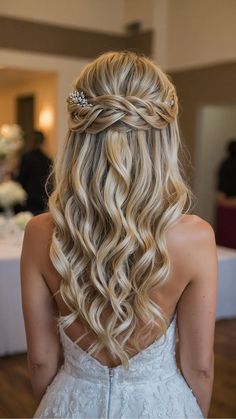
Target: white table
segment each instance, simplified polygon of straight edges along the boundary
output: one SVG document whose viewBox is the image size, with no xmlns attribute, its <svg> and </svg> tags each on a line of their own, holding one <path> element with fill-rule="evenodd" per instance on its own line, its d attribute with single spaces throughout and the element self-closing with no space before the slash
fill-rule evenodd
<svg viewBox="0 0 236 419">
<path fill-rule="evenodd" d="M 26 351 L 26 342 L 23 318 L 21 304 L 20 273 L 20 264 L 21 244 L 17 244 L 14 241 L 10 244 L 0 239 L 0 355 L 24 352 Z"/>
<path fill-rule="evenodd" d="M 218 285 L 217 308 L 217 313 L 216 315 L 217 319 L 228 318 L 236 317 L 236 250 L 218 246 L 217 248 L 218 258 Z"/>
<path fill-rule="evenodd" d="M 20 263 L 21 245 L 11 244 L 7 244 L 0 240 L 0 355 L 18 353 L 26 351 L 26 343 L 23 318 L 21 304 L 20 275 Z M 228 248 L 218 247 L 219 271 L 217 311 L 217 319 L 232 317 L 236 317 L 236 250 L 226 249 Z"/>
</svg>

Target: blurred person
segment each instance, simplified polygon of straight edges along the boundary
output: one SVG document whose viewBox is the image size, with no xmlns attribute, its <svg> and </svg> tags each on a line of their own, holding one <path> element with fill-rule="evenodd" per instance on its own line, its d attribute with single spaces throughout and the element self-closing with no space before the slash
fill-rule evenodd
<svg viewBox="0 0 236 419">
<path fill-rule="evenodd" d="M 227 153 L 228 155 L 221 163 L 218 170 L 217 189 L 216 226 L 216 241 L 218 245 L 236 249 L 236 140 L 235 138 L 228 141 L 227 148 Z"/>
<path fill-rule="evenodd" d="M 175 418 L 207 417 L 212 392 L 214 361 L 213 349 L 216 303 L 217 273 L 217 258 L 214 231 L 208 222 L 190 213 L 192 194 L 184 177 L 179 153 L 182 148 L 178 127 L 178 101 L 175 87 L 164 72 L 149 59 L 131 52 L 111 52 L 102 55 L 86 66 L 75 81 L 74 90 L 68 97 L 69 130 L 63 148 L 57 156 L 53 169 L 54 187 L 49 199 L 49 211 L 34 218 L 27 224 L 21 258 L 21 280 L 23 309 L 27 340 L 29 368 L 34 392 L 38 405 L 34 417 L 55 418 L 99 418 L 103 417 L 124 418 L 150 417 Z M 175 352 L 177 327 L 178 328 L 180 369 L 176 365 Z"/>
<path fill-rule="evenodd" d="M 224 159 L 220 165 L 218 172 L 218 188 L 217 188 L 219 192 L 218 197 L 218 202 L 223 205 L 234 206 L 236 207 L 236 139 L 233 139 L 228 142 L 227 147 L 228 157 Z"/>
<path fill-rule="evenodd" d="M 31 212 L 35 215 L 45 212 L 47 208 L 47 199 L 48 199 L 45 187 L 46 183 L 52 163 L 52 161 L 42 150 L 45 140 L 44 134 L 40 131 L 34 131 L 32 135 L 32 148 L 22 156 L 18 174 L 14 179 L 19 182 L 26 191 L 28 196 L 27 201 L 23 209 Z M 19 211 L 18 206 L 17 209 Z"/>
</svg>

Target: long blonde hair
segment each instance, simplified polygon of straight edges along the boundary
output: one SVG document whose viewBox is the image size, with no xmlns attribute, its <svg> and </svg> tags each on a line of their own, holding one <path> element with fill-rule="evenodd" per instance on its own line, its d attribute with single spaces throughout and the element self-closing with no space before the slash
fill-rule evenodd
<svg viewBox="0 0 236 419">
<path fill-rule="evenodd" d="M 128 368 L 130 349 L 125 342 L 129 340 L 136 349 L 140 350 L 139 337 L 149 333 L 154 326 L 164 333 L 167 327 L 167 320 L 160 307 L 150 298 L 150 293 L 166 280 L 170 270 L 170 263 L 166 243 L 166 231 L 191 206 L 191 192 L 183 176 L 183 168 L 179 158 L 180 140 L 177 120 L 178 102 L 175 88 L 167 75 L 149 59 L 130 51 L 105 53 L 86 66 L 74 83 L 74 88 L 83 92 L 90 106 L 81 106 L 75 103 L 68 103 L 68 121 L 69 129 L 63 149 L 56 159 L 54 167 L 54 190 L 49 199 L 49 208 L 54 224 L 50 253 L 52 263 L 61 276 L 60 293 L 71 314 L 61 317 L 61 326 L 67 327 L 79 319 L 87 332 L 76 341 L 92 331 L 97 337 L 87 352 L 97 355 L 104 346 L 115 360 L 119 359 L 124 366 Z M 104 313 L 108 308 L 111 313 L 107 319 Z"/>
</svg>

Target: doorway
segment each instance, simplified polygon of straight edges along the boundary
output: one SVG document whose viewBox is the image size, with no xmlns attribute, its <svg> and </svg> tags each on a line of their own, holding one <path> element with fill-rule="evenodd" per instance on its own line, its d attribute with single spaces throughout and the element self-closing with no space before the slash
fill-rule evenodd
<svg viewBox="0 0 236 419">
<path fill-rule="evenodd" d="M 215 216 L 218 175 L 219 165 L 226 156 L 226 150 L 228 142 L 231 138 L 236 138 L 236 104 L 214 105 L 209 104 L 201 107 L 198 112 L 197 131 L 197 139 L 195 151 L 195 165 L 194 188 L 194 192 L 197 199 L 195 213 L 206 220 L 215 228 L 216 224 Z"/>
<path fill-rule="evenodd" d="M 24 131 L 25 139 L 25 150 L 29 149 L 31 145 L 30 142 L 33 130 L 34 130 L 34 111 L 35 107 L 34 102 L 34 95 L 30 95 L 24 96 L 26 95 L 22 96 L 17 96 L 16 100 L 17 112 L 17 124 L 19 124 L 23 130 Z"/>
</svg>

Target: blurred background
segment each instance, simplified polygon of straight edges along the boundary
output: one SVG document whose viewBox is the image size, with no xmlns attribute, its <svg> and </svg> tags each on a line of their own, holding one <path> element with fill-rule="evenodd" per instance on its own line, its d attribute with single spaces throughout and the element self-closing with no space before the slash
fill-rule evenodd
<svg viewBox="0 0 236 419">
<path fill-rule="evenodd" d="M 67 129 L 66 98 L 72 87 L 72 83 L 84 65 L 101 53 L 110 50 L 132 49 L 148 55 L 168 73 L 176 86 L 180 104 L 180 128 L 187 155 L 187 173 L 196 198 L 194 212 L 209 222 L 215 230 L 219 263 L 219 280 L 215 345 L 215 381 L 211 408 L 209 417 L 236 417 L 236 179 L 236 0 L 40 0 L 0 0 L 0 341 L 0 417 L 31 417 L 35 408 L 27 370 L 26 347 L 20 299 L 19 261 L 25 224 L 33 216 L 47 210 L 46 180 L 55 154 L 63 140 Z"/>
</svg>

